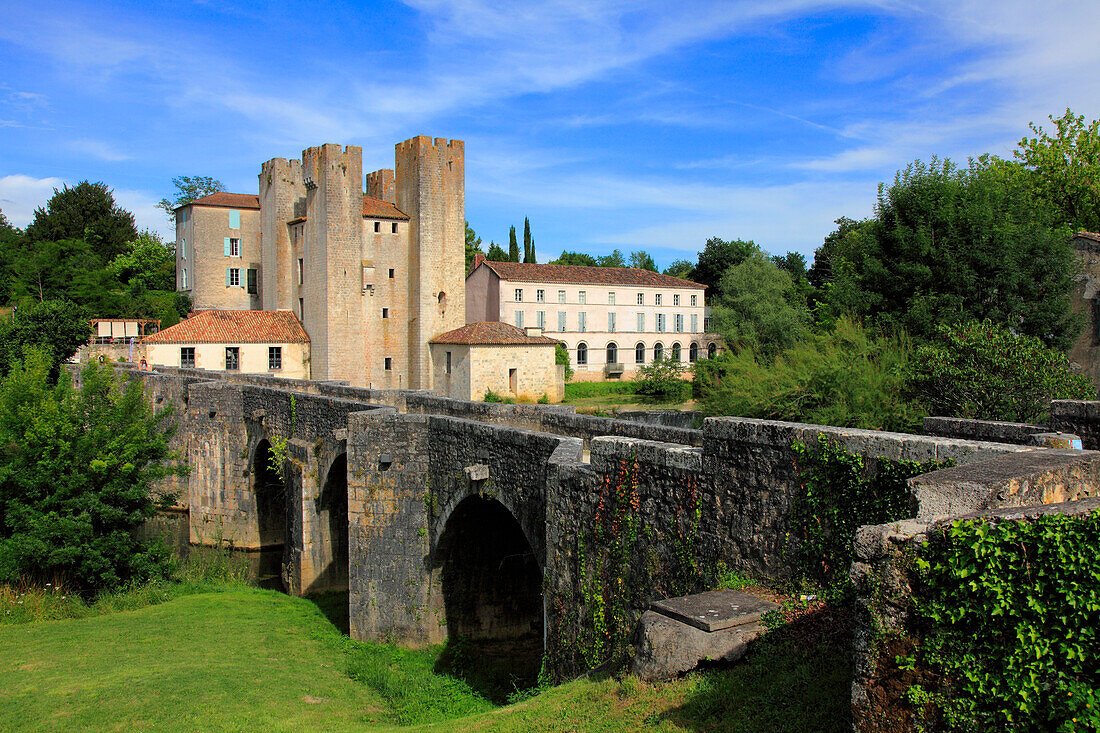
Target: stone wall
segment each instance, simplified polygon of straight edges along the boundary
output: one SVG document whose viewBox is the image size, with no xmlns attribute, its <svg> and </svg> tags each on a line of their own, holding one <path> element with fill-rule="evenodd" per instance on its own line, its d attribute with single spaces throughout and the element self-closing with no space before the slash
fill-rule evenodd
<svg viewBox="0 0 1100 733">
<path fill-rule="evenodd" d="M 922 422 L 922 431 L 925 435 L 972 440 L 1028 445 L 1032 443 L 1032 436 L 1050 431 L 1050 427 L 1032 424 L 978 420 L 934 416 L 924 418 Z"/>
<path fill-rule="evenodd" d="M 1051 428 L 1056 431 L 1074 434 L 1081 438 L 1083 447 L 1088 450 L 1095 450 L 1100 449 L 1100 401 L 1064 400 L 1054 400 L 1051 404 Z"/>
</svg>

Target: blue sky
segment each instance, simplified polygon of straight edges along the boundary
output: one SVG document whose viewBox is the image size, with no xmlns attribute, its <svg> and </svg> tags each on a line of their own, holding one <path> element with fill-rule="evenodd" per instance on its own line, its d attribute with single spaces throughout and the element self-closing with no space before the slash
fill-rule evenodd
<svg viewBox="0 0 1100 733">
<path fill-rule="evenodd" d="M 305 146 L 334 142 L 363 146 L 365 171 L 393 165 L 393 144 L 418 134 L 466 140 L 467 218 L 485 241 L 506 242 L 508 227 L 530 217 L 541 262 L 566 249 L 592 252 L 648 250 L 662 267 L 675 258 L 693 258 L 709 236 L 752 239 L 771 252 L 800 251 L 809 257 L 838 217 L 870 215 L 878 184 L 914 158 L 1009 154 L 1029 124 L 1070 108 L 1091 119 L 1100 115 L 1100 2 L 967 1 L 833 2 L 798 0 L 695 2 L 412 0 L 402 3 L 187 2 L 6 2 L 0 5 L 0 209 L 21 227 L 60 183 L 102 179 L 144 227 L 171 231 L 154 202 L 170 194 L 173 175 L 212 175 L 233 191 L 256 192 L 260 162 L 273 157 L 295 157 Z"/>
</svg>

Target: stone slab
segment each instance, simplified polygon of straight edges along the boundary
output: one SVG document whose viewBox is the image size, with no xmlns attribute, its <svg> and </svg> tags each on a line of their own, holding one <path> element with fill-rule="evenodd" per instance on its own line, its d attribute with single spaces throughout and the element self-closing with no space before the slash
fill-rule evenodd
<svg viewBox="0 0 1100 733">
<path fill-rule="evenodd" d="M 653 602 L 649 608 L 654 611 L 707 632 L 712 632 L 757 622 L 768 611 L 778 608 L 778 604 L 743 592 L 730 590 L 718 590 Z"/>
<path fill-rule="evenodd" d="M 755 623 L 745 624 L 712 632 L 708 632 L 653 611 L 646 611 L 640 619 L 636 633 L 633 672 L 643 680 L 651 682 L 670 680 L 697 667 L 702 662 L 735 662 L 744 655 L 750 642 L 763 632 L 762 625 Z"/>
</svg>

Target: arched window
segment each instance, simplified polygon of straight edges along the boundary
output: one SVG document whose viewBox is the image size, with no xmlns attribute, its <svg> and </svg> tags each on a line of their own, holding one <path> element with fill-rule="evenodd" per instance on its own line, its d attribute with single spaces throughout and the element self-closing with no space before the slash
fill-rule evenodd
<svg viewBox="0 0 1100 733">
<path fill-rule="evenodd" d="M 699 348 L 697 343 L 691 342 L 689 349 L 689 362 L 695 362 L 698 360 L 698 356 Z"/>
<path fill-rule="evenodd" d="M 640 342 L 636 344 L 635 351 L 635 358 L 636 364 L 645 364 L 645 347 L 644 343 Z"/>
<path fill-rule="evenodd" d="M 671 359 L 676 362 L 681 361 L 681 347 L 679 342 L 674 342 L 671 348 Z"/>
<path fill-rule="evenodd" d="M 584 342 L 580 342 L 577 347 L 577 356 L 576 361 L 578 365 L 587 365 L 587 346 Z"/>
<path fill-rule="evenodd" d="M 606 359 L 608 364 L 614 364 L 618 362 L 617 351 L 617 345 L 614 341 L 607 344 L 606 351 Z"/>
<path fill-rule="evenodd" d="M 653 350 L 654 356 L 654 361 L 662 360 L 663 356 L 663 345 L 661 342 L 657 342 L 654 346 Z"/>
<path fill-rule="evenodd" d="M 717 351 L 717 347 L 715 342 L 709 342 L 707 349 L 708 354 L 708 358 L 715 358 Z"/>
</svg>

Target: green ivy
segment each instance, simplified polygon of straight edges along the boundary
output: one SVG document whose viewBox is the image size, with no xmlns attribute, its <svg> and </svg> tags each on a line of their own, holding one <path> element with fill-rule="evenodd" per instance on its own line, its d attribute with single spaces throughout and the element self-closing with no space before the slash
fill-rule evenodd
<svg viewBox="0 0 1100 733">
<path fill-rule="evenodd" d="M 932 535 L 918 554 L 916 565 L 919 581 L 916 600 L 917 617 L 925 640 L 917 652 L 917 662 L 940 676 L 937 690 L 914 690 L 910 696 L 930 704 L 949 730 L 1044 731 L 1100 731 L 1100 561 L 1100 509 L 1083 518 L 1049 515 L 1026 521 L 959 520 Z"/>
</svg>

